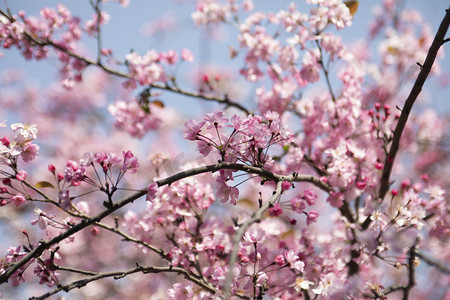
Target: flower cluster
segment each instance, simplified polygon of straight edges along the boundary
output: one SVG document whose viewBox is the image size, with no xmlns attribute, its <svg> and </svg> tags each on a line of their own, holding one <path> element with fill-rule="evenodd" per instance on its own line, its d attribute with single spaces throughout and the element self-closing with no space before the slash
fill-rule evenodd
<svg viewBox="0 0 450 300">
<path fill-rule="evenodd" d="M 157 82 L 164 83 L 167 81 L 168 77 L 163 67 L 163 63 L 169 65 L 173 65 L 180 61 L 176 52 L 171 50 L 166 53 L 159 53 L 155 50 L 149 50 L 142 56 L 134 52 L 126 55 L 126 63 L 128 67 L 130 75 L 130 79 L 123 84 L 126 88 L 131 90 L 137 87 L 137 82 L 141 85 L 150 85 Z M 188 49 L 184 48 L 181 52 L 181 57 L 182 61 L 192 62 L 194 58 L 192 53 Z"/>
<path fill-rule="evenodd" d="M 119 154 L 102 152 L 96 153 L 85 153 L 83 157 L 78 163 L 70 160 L 67 163 L 63 173 L 55 173 L 56 168 L 52 165 L 49 165 L 49 171 L 54 175 L 57 182 L 58 195 L 60 205 L 65 209 L 69 209 L 74 198 L 70 196 L 70 188 L 79 186 L 84 182 L 107 194 L 110 200 L 116 190 L 118 185 L 125 173 L 133 174 L 137 172 L 139 165 L 138 161 L 131 151 L 123 151 L 122 158 Z M 102 172 L 106 175 L 104 183 L 98 176 L 96 165 L 100 166 Z M 92 167 L 97 176 L 91 178 L 87 172 L 89 167 Z M 114 176 L 113 169 L 119 169 L 117 176 Z"/>
<path fill-rule="evenodd" d="M 0 164 L 10 165 L 14 162 L 16 162 L 19 155 L 26 163 L 36 158 L 39 150 L 39 146 L 31 142 L 37 138 L 38 130 L 35 124 L 31 124 L 33 125 L 19 123 L 15 123 L 11 125 L 12 131 L 16 133 L 12 141 L 11 141 L 6 137 L 1 138 L 0 151 Z"/>
<path fill-rule="evenodd" d="M 204 116 L 204 121 L 200 122 L 193 120 L 186 122 L 183 137 L 186 139 L 197 142 L 199 152 L 205 156 L 215 149 L 221 161 L 234 162 L 239 161 L 260 167 L 265 165 L 271 158 L 268 152 L 270 147 L 277 144 L 283 146 L 290 143 L 294 136 L 281 121 L 277 112 L 268 112 L 264 114 L 264 119 L 258 116 L 250 116 L 243 118 L 237 115 L 232 116 L 230 120 L 226 119 L 222 111 L 218 111 L 213 113 L 209 113 Z M 224 132 L 226 128 L 231 128 L 232 132 L 228 134 Z"/>
<path fill-rule="evenodd" d="M 116 119 L 115 126 L 120 129 L 125 131 L 129 134 L 134 137 L 140 138 L 150 131 L 158 129 L 160 125 L 161 121 L 159 114 L 161 110 L 160 106 L 149 104 L 147 113 L 140 103 L 134 100 L 128 102 L 122 101 L 116 101 L 108 106 L 108 110 L 114 117 Z"/>
</svg>

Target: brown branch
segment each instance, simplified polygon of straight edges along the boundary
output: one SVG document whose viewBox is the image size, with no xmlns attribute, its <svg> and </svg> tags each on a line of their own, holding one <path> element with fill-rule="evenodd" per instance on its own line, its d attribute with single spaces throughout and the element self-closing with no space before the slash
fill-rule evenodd
<svg viewBox="0 0 450 300">
<path fill-rule="evenodd" d="M 392 142 L 389 152 L 385 160 L 380 181 L 380 187 L 378 193 L 378 198 L 384 199 L 385 196 L 388 191 L 390 184 L 390 177 L 393 165 L 400 146 L 400 140 L 407 121 L 413 105 L 421 91 L 424 84 L 430 72 L 439 49 L 442 45 L 450 23 L 450 8 L 446 10 L 446 14 L 441 23 L 437 33 L 429 50 L 427 56 L 411 91 L 401 111 L 401 114 L 397 124 L 393 135 Z M 362 225 L 362 229 L 367 229 L 371 221 L 369 215 Z"/>
</svg>

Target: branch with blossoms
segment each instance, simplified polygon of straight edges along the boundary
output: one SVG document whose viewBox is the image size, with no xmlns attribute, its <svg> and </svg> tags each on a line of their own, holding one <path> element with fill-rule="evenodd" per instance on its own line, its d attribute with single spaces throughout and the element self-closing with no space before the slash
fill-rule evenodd
<svg viewBox="0 0 450 300">
<path fill-rule="evenodd" d="M 437 250 L 445 249 L 450 226 L 445 186 L 448 180 L 426 171 L 441 164 L 445 170 L 445 121 L 429 110 L 415 117 L 411 110 L 441 45 L 447 41 L 443 28 L 448 26 L 448 11 L 433 43 L 431 34 L 417 12 L 397 10 L 396 1 L 385 1 L 370 30 L 371 39 L 386 29 L 379 48 L 380 65 L 372 64 L 368 47 L 347 46 L 337 32 L 351 25 L 359 1 L 307 1 L 311 6 L 309 14 L 302 13 L 295 2 L 277 12 L 263 13 L 255 11 L 251 0 L 199 1 L 192 18 L 196 25 L 208 28 L 231 24 L 237 32 L 236 43 L 229 47 L 231 58 L 240 58 L 239 73 L 254 89 L 257 111 L 252 113 L 227 84 L 227 73 L 206 71 L 196 78 L 197 90 L 180 88 L 181 79 L 175 72 L 182 62 L 193 62 L 193 54 L 185 48 L 179 52 L 150 50 L 142 55 L 132 51 L 120 62 L 102 44 L 109 16 L 102 0 L 88 0 L 94 13 L 84 24 L 63 5 L 40 9 L 40 16 L 28 16 L 21 10 L 15 16 L 8 10 L 0 10 L 0 47 L 20 50 L 27 59 L 46 59 L 52 52 L 61 64 L 59 90 L 49 100 L 37 98 L 25 87 L 18 97 L 6 90 L 5 111 L 37 123 L 43 135 L 51 136 L 54 124 L 66 124 L 75 135 L 58 137 L 54 150 L 51 143 L 42 149 L 52 151 L 48 172 L 35 185 L 21 164 L 35 159 L 40 149 L 35 143 L 37 126 L 18 123 L 11 125 L 15 138 L 0 138 L 0 205 L 10 220 L 30 211 L 30 205 L 36 205 L 33 231 L 21 224 L 17 231 L 27 242 L 7 248 L 4 260 L 0 260 L 0 282 L 23 286 L 29 274 L 51 289 L 36 300 L 89 285 L 110 286 L 107 297 L 117 292 L 117 298 L 134 297 L 139 284 L 145 284 L 149 294 L 165 293 L 169 299 L 219 297 L 301 299 L 382 298 L 399 291 L 405 300 L 417 289 L 422 275 L 413 270 L 419 258 L 428 264 L 431 272 L 449 273 Z M 194 143 L 202 157 L 181 164 L 179 155 L 171 162 L 171 153 L 179 150 L 170 138 L 174 118 L 159 97 L 160 90 L 236 108 L 240 114 L 231 116 L 220 110 L 185 122 L 183 138 Z M 149 146 L 144 139 L 138 146 L 106 132 L 104 142 L 89 121 L 91 117 L 105 121 L 104 115 L 89 105 L 118 93 L 130 102 L 118 100 L 107 108 L 115 118 L 117 127 L 140 139 L 152 129 L 158 137 Z M 389 191 L 393 164 L 401 162 L 401 154 L 410 160 L 404 180 Z M 407 80 L 417 80 L 400 114 L 391 112 Z M 93 58 L 79 51 L 83 34 L 90 36 L 96 44 Z M 148 150 L 164 151 L 149 155 L 151 168 L 140 168 L 135 152 Z M 130 287 L 124 290 L 102 278 L 125 278 Z M 413 77 L 412 62 L 426 58 L 417 79 Z M 85 147 L 91 150 L 78 161 L 60 161 L 64 157 L 79 157 L 78 150 Z M 406 268 L 403 285 L 398 285 L 398 268 Z M 121 90 L 106 80 L 115 77 L 123 81 Z M 88 65 L 101 79 L 89 81 Z M 136 281 L 129 274 L 155 273 Z M 70 89 L 78 91 L 79 99 L 72 101 Z M 39 114 L 53 117 L 50 127 Z M 76 120 L 66 123 L 67 111 Z M 59 173 L 55 165 L 66 164 Z M 38 102 L 44 107 L 34 112 Z M 126 142 L 131 151 L 121 149 Z M 8 88 L 1 78 L 0 87 Z M 83 107 L 74 111 L 71 105 Z M 389 29 L 391 18 L 395 26 Z"/>
<path fill-rule="evenodd" d="M 147 198 L 151 201 L 155 194 L 157 188 L 167 185 L 185 178 L 204 173 L 214 172 L 221 170 L 237 170 L 246 172 L 252 174 L 257 174 L 269 180 L 274 180 L 278 182 L 284 181 L 299 182 L 309 182 L 327 191 L 332 191 L 331 187 L 314 176 L 294 174 L 287 176 L 279 175 L 257 167 L 240 164 L 223 162 L 215 165 L 210 165 L 181 172 L 167 178 L 159 180 L 149 185 L 149 187 L 138 192 L 118 202 L 111 203 L 109 208 L 104 210 L 95 216 L 86 219 L 82 219 L 80 223 L 74 225 L 66 231 L 59 235 L 47 241 L 40 241 L 38 245 L 18 261 L 9 266 L 4 273 L 0 275 L 0 282 L 5 282 L 20 268 L 35 258 L 40 256 L 45 250 L 89 226 L 97 224 L 103 219 L 115 211 L 131 203 L 147 194 Z"/>
<path fill-rule="evenodd" d="M 28 47 L 35 47 L 45 49 L 45 47 L 52 47 L 61 55 L 75 59 L 74 65 L 79 65 L 79 80 L 81 80 L 81 71 L 85 69 L 89 66 L 95 66 L 109 74 L 121 78 L 128 79 L 127 85 L 135 86 L 137 81 L 141 84 L 153 89 L 163 90 L 185 96 L 223 104 L 227 107 L 234 107 L 242 111 L 246 114 L 250 114 L 252 112 L 237 101 L 230 99 L 228 95 L 218 96 L 211 94 L 206 94 L 203 92 L 195 92 L 182 89 L 178 86 L 174 78 L 166 80 L 164 74 L 154 80 L 142 79 L 143 74 L 136 73 L 137 68 L 142 72 L 146 68 L 150 68 L 156 64 L 160 63 L 159 58 L 148 65 L 143 65 L 140 61 L 149 59 L 140 57 L 135 52 L 127 56 L 127 60 L 124 64 L 128 66 L 130 70 L 128 74 L 110 67 L 101 62 L 101 58 L 106 52 L 101 47 L 101 38 L 100 25 L 104 20 L 100 6 L 101 1 L 97 1 L 97 4 L 92 4 L 96 12 L 96 16 L 93 21 L 94 28 L 92 31 L 96 33 L 96 38 L 98 42 L 99 52 L 97 59 L 94 60 L 79 54 L 66 45 L 54 41 L 49 37 L 41 38 L 38 33 L 26 31 L 28 29 L 23 29 L 22 35 L 29 43 Z M 7 18 L 11 26 L 20 21 L 15 17 L 0 9 L 0 14 Z M 194 59 L 189 50 L 185 49 L 181 52 L 183 60 L 190 62 Z M 176 60 L 170 60 L 170 64 L 174 64 Z M 14 40 L 16 38 L 12 35 L 10 39 Z M 163 56 L 163 54 L 154 54 L 158 56 Z M 17 38 L 19 42 L 22 38 Z M 164 73 L 161 68 L 160 72 Z M 132 60 L 135 59 L 136 63 Z"/>
<path fill-rule="evenodd" d="M 228 120 L 223 118 L 222 113 L 215 113 L 205 115 L 205 122 L 194 125 L 188 122 L 185 132 L 185 138 L 203 141 L 203 137 L 208 137 L 204 142 L 217 149 L 222 160 L 236 160 L 230 157 L 235 157 L 248 164 L 234 163 L 222 161 L 217 164 L 200 167 L 184 171 L 152 183 L 148 187 L 118 202 L 113 202 L 112 197 L 120 180 L 127 171 L 134 173 L 139 166 L 136 159 L 129 151 L 123 153 L 123 162 L 117 155 L 95 154 L 86 153 L 79 166 L 74 161 L 69 161 L 63 175 L 56 175 L 54 166 L 49 166 L 49 170 L 58 182 L 59 197 L 60 203 L 54 202 L 38 190 L 39 194 L 49 201 L 66 210 L 70 215 L 82 218 L 80 223 L 71 222 L 64 226 L 67 230 L 59 235 L 47 241 L 42 240 L 36 245 L 30 245 L 26 252 L 21 253 L 17 250 L 16 259 L 4 267 L 4 272 L 0 276 L 1 282 L 5 282 L 19 271 L 26 267 L 35 259 L 39 257 L 47 250 L 76 233 L 91 225 L 96 225 L 118 234 L 127 240 L 144 246 L 164 257 L 168 257 L 162 250 L 124 234 L 120 230 L 105 225 L 99 222 L 119 209 L 147 194 L 147 200 L 153 201 L 158 193 L 158 189 L 162 187 L 192 176 L 226 170 L 233 172 L 241 171 L 250 174 L 255 174 L 262 178 L 262 183 L 272 181 L 277 182 L 277 187 L 271 199 L 252 215 L 250 219 L 243 223 L 235 234 L 233 250 L 230 257 L 230 270 L 228 277 L 232 273 L 240 240 L 250 225 L 261 220 L 262 215 L 280 196 L 282 189 L 288 189 L 295 182 L 308 182 L 327 192 L 333 192 L 333 188 L 325 182 L 313 176 L 295 173 L 288 175 L 280 175 L 267 170 L 262 167 L 270 158 L 268 151 L 270 147 L 277 143 L 285 143 L 289 141 L 290 135 L 282 125 L 276 115 L 266 112 L 267 123 L 263 123 L 261 119 L 250 117 L 246 120 L 234 115 L 232 119 L 234 129 L 229 138 L 219 132 Z M 74 214 L 70 212 L 72 198 L 68 197 L 69 190 L 60 183 L 64 180 L 74 187 L 78 187 L 81 181 L 94 186 L 106 194 L 108 200 L 103 202 L 106 209 L 95 216 L 89 217 L 82 214 Z M 35 126 L 26 126 L 13 125 L 13 130 L 21 129 L 15 137 L 16 143 L 22 140 L 29 141 L 36 138 Z M 86 167 L 99 164 L 109 182 L 98 184 L 86 174 Z M 217 180 L 222 184 L 218 192 L 219 197 L 224 192 L 222 201 L 227 201 L 230 197 L 232 204 L 237 195 L 231 195 L 225 182 L 229 180 L 231 175 L 224 178 L 222 172 Z M 4 152 L 10 161 L 15 162 L 19 154 L 26 155 L 22 152 L 11 152 L 10 145 L 6 143 Z M 202 126 L 209 123 L 210 129 L 214 128 L 217 134 L 217 141 L 210 135 L 202 134 Z M 111 172 L 113 167 L 120 163 L 124 164 L 120 168 L 118 178 L 114 181 Z M 36 222 L 46 224 L 51 219 L 41 211 Z M 248 139 L 254 129 L 264 134 L 258 140 Z M 50 264 L 45 262 L 46 268 L 53 268 L 53 259 Z M 103 278 L 101 276 L 94 276 L 92 280 Z M 44 186 L 52 187 L 51 183 L 46 182 Z M 45 277 L 50 283 L 56 280 Z M 26 137 L 34 133 L 31 139 Z"/>
<path fill-rule="evenodd" d="M 138 265 L 134 268 L 129 270 L 123 271 L 106 272 L 102 273 L 97 272 L 88 272 L 80 270 L 65 270 L 68 271 L 85 274 L 87 273 L 91 273 L 92 276 L 63 285 L 59 284 L 56 288 L 40 296 L 36 297 L 31 297 L 30 300 L 41 300 L 46 299 L 51 296 L 56 294 L 61 291 L 68 293 L 70 290 L 82 288 L 91 282 L 106 278 L 112 277 L 116 280 L 121 279 L 129 275 L 137 273 L 147 274 L 164 273 L 174 273 L 183 275 L 186 279 L 195 283 L 206 290 L 214 294 L 218 291 L 212 286 L 207 284 L 191 275 L 186 269 L 179 267 L 175 267 L 171 266 L 167 267 L 145 266 L 140 266 Z M 244 299 L 250 299 L 245 297 L 241 297 Z M 58 269 L 57 265 L 55 269 Z"/>
<path fill-rule="evenodd" d="M 378 194 L 378 198 L 383 199 L 388 191 L 391 184 L 390 177 L 393 165 L 400 146 L 400 141 L 407 121 L 412 108 L 421 91 L 424 84 L 430 72 L 440 48 L 444 43 L 445 37 L 450 24 L 450 8 L 446 10 L 446 14 L 441 22 L 438 30 L 431 46 L 430 47 L 424 63 L 422 66 L 419 62 L 420 71 L 408 97 L 405 102 L 404 106 L 401 110 L 401 114 L 392 137 L 392 142 L 383 167 Z M 362 223 L 363 230 L 369 226 L 371 221 L 369 217 Z"/>
</svg>

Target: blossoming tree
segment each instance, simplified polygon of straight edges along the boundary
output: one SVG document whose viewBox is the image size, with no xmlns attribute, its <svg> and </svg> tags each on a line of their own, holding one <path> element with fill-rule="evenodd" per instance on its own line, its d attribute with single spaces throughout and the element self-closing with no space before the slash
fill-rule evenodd
<svg viewBox="0 0 450 300">
<path fill-rule="evenodd" d="M 212 67 L 193 68 L 196 58 L 189 49 L 139 52 L 131 51 L 122 58 L 103 45 L 102 35 L 110 18 L 107 1 L 89 0 L 94 15 L 90 18 L 77 17 L 64 4 L 42 8 L 37 16 L 3 7 L 0 11 L 0 43 L 4 60 L 15 50 L 28 60 L 48 61 L 57 66 L 59 81 L 45 88 L 28 83 L 17 69 L 5 71 L 1 80 L 1 113 L 0 174 L 0 203 L 3 255 L 0 261 L 0 288 L 2 298 L 54 299 L 59 296 L 74 299 L 449 299 L 450 221 L 448 210 L 449 162 L 448 119 L 424 104 L 414 104 L 428 76 L 439 75 L 439 63 L 450 20 L 450 10 L 435 13 L 443 20 L 434 34 L 417 11 L 402 9 L 402 1 L 384 0 L 370 24 L 368 41 L 346 45 L 340 36 L 357 16 L 358 1 L 307 0 L 309 12 L 292 3 L 273 12 L 259 12 L 251 0 L 198 0 L 190 16 L 201 32 L 212 35 L 221 28 L 231 27 L 235 36 L 229 51 L 237 72 Z M 207 104 L 205 114 L 168 103 L 168 97 Z M 172 24 L 165 18 L 154 33 L 165 31 Z M 94 50 L 82 45 L 88 40 L 96 45 Z"/>
</svg>

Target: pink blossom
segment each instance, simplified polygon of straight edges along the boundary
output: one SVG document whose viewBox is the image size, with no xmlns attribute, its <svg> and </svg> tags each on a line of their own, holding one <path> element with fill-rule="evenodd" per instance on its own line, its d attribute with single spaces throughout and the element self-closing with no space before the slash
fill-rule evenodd
<svg viewBox="0 0 450 300">
<path fill-rule="evenodd" d="M 37 145 L 30 142 L 28 143 L 27 143 L 23 146 L 23 150 L 20 155 L 25 162 L 28 162 L 35 159 L 38 154 L 40 147 Z"/>
<path fill-rule="evenodd" d="M 201 129 L 205 123 L 203 120 L 203 122 L 199 122 L 192 120 L 190 120 L 185 123 L 185 128 L 183 132 L 183 136 L 185 139 L 192 140 L 192 141 L 196 139 L 198 134 L 200 133 Z"/>
<path fill-rule="evenodd" d="M 265 231 L 261 229 L 260 229 L 253 231 L 246 231 L 243 237 L 244 240 L 243 245 L 251 245 L 259 242 L 263 242 L 265 239 Z"/>
<path fill-rule="evenodd" d="M 309 51 L 304 55 L 302 59 L 302 63 L 303 65 L 301 71 L 300 69 L 300 74 L 301 78 L 311 83 L 313 83 L 319 81 L 320 77 L 320 73 L 321 67 L 319 63 L 320 58 L 321 59 L 319 50 L 315 49 L 314 51 Z"/>
<path fill-rule="evenodd" d="M 164 56 L 164 57 L 166 61 L 169 65 L 172 65 L 176 63 L 178 59 L 177 53 L 173 50 L 169 50 Z"/>
<path fill-rule="evenodd" d="M 11 129 L 16 133 L 14 139 L 15 142 L 20 145 L 23 145 L 28 142 L 37 138 L 38 129 L 37 128 L 35 124 L 29 125 L 30 124 L 15 123 L 11 125 Z"/>
<path fill-rule="evenodd" d="M 299 272 L 303 272 L 304 266 L 305 266 L 304 261 L 303 263 L 291 248 L 289 251 L 287 250 L 284 251 L 284 255 L 287 263 L 290 265 L 291 269 L 296 270 Z"/>
<path fill-rule="evenodd" d="M 167 292 L 167 299 L 172 300 L 186 300 L 193 299 L 193 295 L 194 295 L 192 284 L 189 284 L 185 286 L 183 284 L 179 283 L 175 283 L 172 288 L 168 289 Z"/>
<path fill-rule="evenodd" d="M 269 212 L 270 216 L 274 217 L 277 216 L 281 215 L 283 211 L 279 203 L 275 203 L 270 209 L 269 207 Z"/>
<path fill-rule="evenodd" d="M 22 204 L 26 202 L 26 200 L 24 196 L 25 195 L 23 195 L 19 193 L 19 194 L 16 195 L 11 198 L 11 202 L 17 207 L 21 206 Z"/>
<path fill-rule="evenodd" d="M 154 201 L 156 198 L 157 194 L 158 184 L 157 182 L 152 182 L 154 183 L 149 184 L 147 190 L 146 202 L 147 201 L 154 202 Z"/>
<path fill-rule="evenodd" d="M 285 264 L 285 260 L 283 256 L 281 255 L 277 255 L 279 256 L 275 257 L 274 261 L 277 265 L 282 266 Z"/>
<path fill-rule="evenodd" d="M 197 26 L 205 25 L 209 24 L 218 23 L 225 21 L 226 17 L 229 13 L 227 7 L 223 6 L 218 3 L 214 2 L 201 1 L 198 4 L 195 12 L 191 14 L 191 16 Z"/>
<path fill-rule="evenodd" d="M 213 113 L 209 113 L 204 116 L 205 123 L 208 125 L 207 129 L 216 128 L 221 128 L 225 126 L 228 121 L 228 119 L 224 118 L 224 112 L 220 111 L 217 111 Z"/>
<path fill-rule="evenodd" d="M 6 137 L 1 138 L 0 140 L 5 147 L 6 150 L 6 147 L 9 147 L 10 143 L 9 139 Z"/>
<path fill-rule="evenodd" d="M 56 168 L 53 164 L 49 164 L 48 166 L 48 170 L 52 173 L 55 173 L 56 169 Z"/>
<path fill-rule="evenodd" d="M 239 189 L 235 187 L 231 187 L 226 184 L 225 180 L 218 178 L 216 181 L 216 193 L 217 197 L 222 201 L 220 202 L 226 202 L 230 201 L 230 204 L 235 205 L 239 195 Z"/>
<path fill-rule="evenodd" d="M 36 225 L 37 224 L 39 228 L 43 230 L 46 229 L 46 228 L 48 224 L 48 220 L 45 212 L 37 208 L 34 211 L 38 218 L 32 221 L 31 222 L 32 225 Z"/>
<path fill-rule="evenodd" d="M 296 197 L 290 200 L 291 208 L 296 212 L 302 214 L 306 207 L 305 201 L 300 197 Z"/>
<path fill-rule="evenodd" d="M 307 215 L 307 225 L 310 225 L 312 223 L 316 223 L 319 216 L 319 213 L 318 212 L 313 210 L 313 211 L 308 212 Z"/>
<path fill-rule="evenodd" d="M 327 199 L 327 202 L 329 202 L 331 206 L 339 208 L 340 207 L 343 205 L 345 199 L 343 194 L 341 192 L 337 192 L 329 195 Z"/>
<path fill-rule="evenodd" d="M 194 60 L 194 56 L 193 55 L 190 51 L 189 49 L 185 48 L 184 47 L 181 51 L 181 55 L 182 59 L 188 62 L 192 62 Z"/>
<path fill-rule="evenodd" d="M 137 158 L 130 152 L 132 151 L 126 151 L 128 152 L 122 151 L 124 159 L 123 166 L 121 167 L 121 171 L 123 172 L 127 171 L 132 174 L 136 173 L 139 166 Z"/>
<path fill-rule="evenodd" d="M 282 184 L 282 190 L 285 191 L 290 190 L 288 189 L 292 188 L 292 183 L 288 181 L 283 181 Z"/>
<path fill-rule="evenodd" d="M 154 105 L 150 105 L 150 111 L 146 112 L 136 100 L 134 100 L 129 102 L 117 101 L 112 104 L 108 107 L 109 112 L 115 117 L 116 121 L 115 126 L 127 132 L 132 136 L 140 138 L 144 136 L 149 131 L 158 129 L 162 121 L 158 115 L 161 109 Z"/>
<path fill-rule="evenodd" d="M 16 179 L 20 181 L 25 181 L 26 177 L 27 179 L 27 175 L 28 175 L 26 171 L 22 170 L 20 170 L 16 175 Z"/>
<path fill-rule="evenodd" d="M 304 198 L 308 204 L 309 206 L 314 205 L 317 198 L 318 197 L 316 191 L 312 189 L 308 189 L 304 191 Z"/>
</svg>

